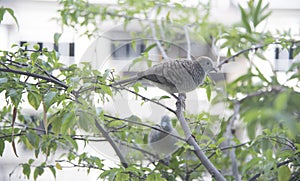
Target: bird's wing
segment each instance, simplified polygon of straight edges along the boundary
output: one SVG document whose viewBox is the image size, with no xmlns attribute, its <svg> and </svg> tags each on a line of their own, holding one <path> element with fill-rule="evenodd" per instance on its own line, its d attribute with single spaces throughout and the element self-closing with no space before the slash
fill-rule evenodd
<svg viewBox="0 0 300 181">
<path fill-rule="evenodd" d="M 160 84 L 171 89 L 175 91 L 179 90 L 179 85 L 183 85 L 186 81 L 187 78 L 188 80 L 191 76 L 186 69 L 186 67 L 190 64 L 192 64 L 191 61 L 183 61 L 178 60 L 174 61 L 170 61 L 160 64 L 156 65 L 140 74 L 142 78 L 149 80 L 159 85 Z"/>
<path fill-rule="evenodd" d="M 155 66 L 143 72 L 143 77 L 156 83 L 160 83 L 160 84 L 168 86 L 168 88 L 172 87 L 172 90 L 177 90 L 172 93 L 177 92 L 183 92 L 188 91 L 193 89 L 198 86 L 195 83 L 192 72 L 193 68 L 193 63 L 192 61 L 184 60 L 178 60 L 174 61 L 171 61 L 161 64 Z"/>
</svg>

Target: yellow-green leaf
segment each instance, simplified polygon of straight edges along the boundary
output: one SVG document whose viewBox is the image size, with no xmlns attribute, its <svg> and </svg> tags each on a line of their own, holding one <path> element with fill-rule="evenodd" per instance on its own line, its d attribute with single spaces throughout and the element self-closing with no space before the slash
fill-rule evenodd
<svg viewBox="0 0 300 181">
<path fill-rule="evenodd" d="M 58 170 L 62 170 L 62 166 L 58 163 L 57 162 L 55 166 Z"/>
<path fill-rule="evenodd" d="M 290 168 L 289 170 L 288 166 L 281 166 L 278 171 L 278 181 L 288 181 L 290 179 L 291 173 Z"/>
</svg>

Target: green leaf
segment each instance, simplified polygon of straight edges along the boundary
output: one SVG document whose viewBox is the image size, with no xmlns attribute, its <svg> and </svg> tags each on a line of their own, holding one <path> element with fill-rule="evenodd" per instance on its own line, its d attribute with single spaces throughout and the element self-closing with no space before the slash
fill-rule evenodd
<svg viewBox="0 0 300 181">
<path fill-rule="evenodd" d="M 59 41 L 60 38 L 62 34 L 60 33 L 55 33 L 54 36 L 54 44 L 57 45 L 58 45 Z"/>
<path fill-rule="evenodd" d="M 169 96 L 163 95 L 165 96 L 162 96 L 158 99 L 161 100 L 166 99 L 170 99 L 170 96 Z"/>
<path fill-rule="evenodd" d="M 259 0 L 255 8 L 253 16 L 253 22 L 255 28 L 259 23 L 258 19 L 261 11 L 262 0 Z"/>
<path fill-rule="evenodd" d="M 250 122 L 247 124 L 247 133 L 250 139 L 254 139 L 256 134 L 256 122 L 254 121 Z"/>
<path fill-rule="evenodd" d="M 80 112 L 79 114 L 78 112 L 79 116 L 78 123 L 79 127 L 85 131 L 90 131 L 91 125 L 91 121 L 94 121 L 93 116 L 89 113 L 84 112 Z"/>
<path fill-rule="evenodd" d="M 289 166 L 281 166 L 278 170 L 278 181 L 289 181 L 289 180 L 291 176 L 291 172 L 289 168 L 287 167 Z"/>
<path fill-rule="evenodd" d="M 0 7 L 0 24 L 2 22 L 4 15 L 6 11 L 7 10 L 3 7 Z"/>
<path fill-rule="evenodd" d="M 208 101 L 210 101 L 211 97 L 212 88 L 210 84 L 207 86 L 206 87 L 206 93 Z"/>
<path fill-rule="evenodd" d="M 142 52 L 144 53 L 148 52 L 152 49 L 158 45 L 155 43 L 154 43 L 150 45 Z"/>
<path fill-rule="evenodd" d="M 256 158 L 253 158 L 248 162 L 246 164 L 243 168 L 244 171 L 246 171 L 251 168 L 257 165 L 261 160 L 262 159 L 258 157 L 254 157 Z"/>
<path fill-rule="evenodd" d="M 5 148 L 5 143 L 3 139 L 0 139 L 0 156 L 2 156 Z"/>
<path fill-rule="evenodd" d="M 136 51 L 136 47 L 137 49 L 136 42 L 137 41 L 133 40 L 132 39 L 131 46 L 134 51 L 135 53 Z"/>
<path fill-rule="evenodd" d="M 47 112 L 51 105 L 55 102 L 55 98 L 57 94 L 56 92 L 49 92 L 45 94 L 44 97 L 44 102 L 46 110 L 45 111 Z"/>
<path fill-rule="evenodd" d="M 9 8 L 5 8 L 8 13 L 12 16 L 14 20 L 17 25 L 17 26 L 19 30 L 19 24 L 17 19 L 15 15 L 14 16 L 14 11 L 13 10 Z"/>
<path fill-rule="evenodd" d="M 49 125 L 51 124 L 53 132 L 57 135 L 61 133 L 62 120 L 61 119 L 60 112 L 57 113 L 52 115 L 48 120 Z"/>
<path fill-rule="evenodd" d="M 100 88 L 107 94 L 112 97 L 113 96 L 112 91 L 109 86 L 104 85 L 100 85 Z"/>
<path fill-rule="evenodd" d="M 39 44 L 35 44 L 34 46 L 33 44 L 33 47 L 37 52 L 40 48 Z"/>
<path fill-rule="evenodd" d="M 138 82 L 136 82 L 133 86 L 135 94 L 136 93 L 140 92 L 139 91 L 139 87 L 143 86 L 142 85 L 142 83 Z"/>
<path fill-rule="evenodd" d="M 146 179 L 146 181 L 167 181 L 164 177 L 163 179 L 160 173 L 152 173 L 148 175 Z"/>
<path fill-rule="evenodd" d="M 15 107 L 19 107 L 18 106 L 21 100 L 22 96 L 22 92 L 21 90 L 17 90 L 12 88 L 10 89 L 8 89 L 5 94 L 7 99 L 9 96 L 12 102 Z"/>
<path fill-rule="evenodd" d="M 8 82 L 8 78 L 0 78 L 0 85 Z"/>
<path fill-rule="evenodd" d="M 38 109 L 41 103 L 42 97 L 42 95 L 35 92 L 28 92 L 28 94 L 27 98 L 30 105 L 36 110 Z"/>
<path fill-rule="evenodd" d="M 281 93 L 275 98 L 274 102 L 274 106 L 276 110 L 281 111 L 279 110 L 284 110 L 287 106 L 288 98 L 289 100 L 290 91 L 286 91 Z"/>
<path fill-rule="evenodd" d="M 29 163 L 30 165 L 36 160 L 32 159 L 29 159 L 28 161 L 28 165 Z"/>
<path fill-rule="evenodd" d="M 22 165 L 23 169 L 23 173 L 27 178 L 28 180 L 30 177 L 30 175 L 31 169 L 29 164 L 24 164 Z"/>
<path fill-rule="evenodd" d="M 252 32 L 251 27 L 249 23 L 248 16 L 245 10 L 246 9 L 243 9 L 239 4 L 239 6 L 241 13 L 242 18 L 242 22 L 245 27 L 247 31 L 247 32 L 251 33 Z"/>
<path fill-rule="evenodd" d="M 76 121 L 75 113 L 72 111 L 65 113 L 62 119 L 62 123 L 61 132 L 65 134 L 67 133 L 70 128 L 71 130 L 74 125 Z"/>
<path fill-rule="evenodd" d="M 49 168 L 53 175 L 55 180 L 56 180 L 56 171 L 54 167 L 55 166 L 51 166 L 47 167 Z"/>
<path fill-rule="evenodd" d="M 31 145 L 33 147 L 37 148 L 39 144 L 39 137 L 37 135 L 30 132 L 29 131 L 26 135 L 26 137 Z"/>
<path fill-rule="evenodd" d="M 35 171 L 34 169 L 34 173 L 33 177 L 34 175 L 34 180 L 36 180 L 38 176 L 42 175 L 44 171 L 45 170 L 41 167 L 36 167 Z"/>
<path fill-rule="evenodd" d="M 64 136 L 63 138 L 67 140 L 68 142 L 72 144 L 73 148 L 77 151 L 78 150 L 78 146 L 76 141 L 69 136 Z"/>
<path fill-rule="evenodd" d="M 129 175 L 121 172 L 117 172 L 119 173 L 117 174 L 115 180 L 118 181 L 126 181 L 130 179 Z"/>
</svg>

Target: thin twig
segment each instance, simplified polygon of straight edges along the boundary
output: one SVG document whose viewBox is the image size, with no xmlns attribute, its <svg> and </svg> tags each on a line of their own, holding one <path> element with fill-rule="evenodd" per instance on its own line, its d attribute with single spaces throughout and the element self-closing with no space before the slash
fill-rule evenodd
<svg viewBox="0 0 300 181">
<path fill-rule="evenodd" d="M 141 95 L 142 94 L 139 94 L 125 87 L 118 87 L 111 85 L 107 85 L 115 89 L 124 90 L 125 90 L 133 94 L 142 98 L 142 100 L 151 102 L 160 106 L 175 114 L 176 114 L 176 111 L 161 103 L 153 100 Z"/>
<path fill-rule="evenodd" d="M 166 53 L 160 42 L 157 37 L 156 32 L 156 30 L 153 22 L 149 22 L 152 32 L 152 35 L 155 42 L 162 55 L 162 56 L 165 60 L 169 60 L 169 58 Z"/>
<path fill-rule="evenodd" d="M 143 123 L 130 120 L 126 119 L 124 119 L 116 117 L 110 115 L 104 114 L 105 117 L 110 118 L 116 120 L 118 120 L 134 124 L 150 128 L 164 133 L 174 137 L 177 138 L 177 139 L 185 142 L 186 141 L 183 137 L 182 139 L 181 137 L 169 132 L 162 129 L 156 128 L 158 127 L 153 126 Z"/>
<path fill-rule="evenodd" d="M 69 87 L 64 83 L 61 81 L 59 81 L 50 77 L 28 72 L 17 70 L 5 68 L 0 68 L 0 72 L 4 72 L 13 73 L 21 75 L 25 75 L 40 79 L 46 80 L 46 81 L 54 83 L 66 89 Z"/>
<path fill-rule="evenodd" d="M 186 39 L 187 49 L 187 59 L 190 60 L 191 60 L 191 44 L 188 30 L 188 26 L 186 25 L 185 24 L 184 29 Z"/>
<path fill-rule="evenodd" d="M 204 150 L 206 151 L 210 151 L 218 149 L 222 151 L 225 151 L 226 150 L 238 148 L 244 146 L 249 143 L 251 143 L 249 142 L 251 141 L 247 142 L 237 145 L 227 146 L 219 148 L 210 149 Z M 199 164 L 194 167 L 194 168 L 189 171 L 192 172 L 193 172 L 203 164 L 201 163 L 199 163 Z M 209 155 L 208 158 L 209 159 L 213 157 L 215 155 L 216 155 L 217 152 L 215 151 Z"/>
<path fill-rule="evenodd" d="M 221 68 L 223 64 L 227 63 L 240 55 L 250 51 L 255 51 L 259 49 L 263 48 L 270 45 L 271 44 L 265 44 L 263 45 L 255 45 L 247 49 L 242 50 L 238 52 L 230 57 L 223 60 L 215 67 L 220 68 Z"/>
<path fill-rule="evenodd" d="M 285 165 L 290 163 L 296 160 L 296 158 L 293 158 L 289 159 L 285 161 L 277 163 L 276 166 L 278 168 Z M 264 175 L 264 171 L 261 172 L 256 174 L 247 181 L 256 181 L 258 177 L 259 178 L 263 173 Z M 274 167 L 273 167 L 269 170 L 274 170 Z"/>
</svg>

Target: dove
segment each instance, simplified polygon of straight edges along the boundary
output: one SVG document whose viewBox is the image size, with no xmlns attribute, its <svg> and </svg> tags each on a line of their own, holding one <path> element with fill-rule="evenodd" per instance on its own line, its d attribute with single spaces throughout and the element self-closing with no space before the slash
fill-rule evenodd
<svg viewBox="0 0 300 181">
<path fill-rule="evenodd" d="M 159 155 L 164 156 L 168 156 L 176 150 L 177 150 L 178 146 L 176 144 L 179 140 L 175 137 L 164 132 L 158 130 L 152 129 L 149 134 L 148 137 L 148 145 Z M 178 135 L 177 131 L 173 128 L 169 116 L 165 115 L 166 116 L 163 116 L 161 120 L 160 125 L 156 125 L 156 127 L 172 134 L 178 136 Z"/>
<path fill-rule="evenodd" d="M 113 83 L 114 86 L 119 85 L 125 85 L 136 82 L 136 81 L 145 80 L 149 81 L 159 88 L 171 94 L 176 93 L 184 93 L 192 91 L 198 87 L 198 86 L 202 85 L 204 80 L 208 73 L 212 71 L 216 71 L 213 64 L 212 60 L 208 57 L 203 56 L 193 60 L 181 60 L 167 61 L 156 65 L 144 71 L 139 72 L 136 76 L 123 80 Z"/>
</svg>

